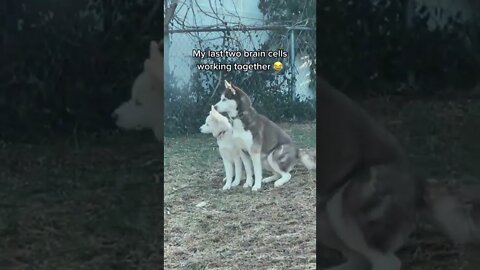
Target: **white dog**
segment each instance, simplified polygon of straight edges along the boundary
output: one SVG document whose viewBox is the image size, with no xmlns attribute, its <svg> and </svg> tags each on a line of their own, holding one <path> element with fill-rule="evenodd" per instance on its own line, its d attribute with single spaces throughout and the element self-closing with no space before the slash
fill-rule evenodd
<svg viewBox="0 0 480 270">
<path fill-rule="evenodd" d="M 137 129 L 152 129 L 158 141 L 163 141 L 163 110 L 164 106 L 163 99 L 163 58 L 159 51 L 158 43 L 151 42 L 150 47 L 150 58 L 145 60 L 143 72 L 135 79 L 132 87 L 130 100 L 122 104 L 114 111 L 112 115 L 118 127 L 128 130 Z"/>
<path fill-rule="evenodd" d="M 240 184 L 240 181 L 242 177 L 242 162 L 245 167 L 247 182 L 252 182 L 252 166 L 248 157 L 237 145 L 232 137 L 233 133 L 233 129 L 232 126 L 227 118 L 215 110 L 213 105 L 210 112 L 205 121 L 205 124 L 200 127 L 200 132 L 207 134 L 211 133 L 217 140 L 217 143 L 219 147 L 219 151 L 222 158 L 226 175 L 225 184 L 222 190 L 227 190 Z M 233 181 L 234 174 L 235 172 L 235 177 Z"/>
</svg>

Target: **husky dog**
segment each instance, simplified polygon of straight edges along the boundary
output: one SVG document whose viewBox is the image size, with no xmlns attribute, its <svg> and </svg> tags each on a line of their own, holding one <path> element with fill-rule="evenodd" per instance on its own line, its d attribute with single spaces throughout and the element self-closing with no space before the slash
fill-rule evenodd
<svg viewBox="0 0 480 270">
<path fill-rule="evenodd" d="M 347 259 L 347 263 L 331 268 L 338 270 L 401 270 L 401 262 L 394 253 L 401 247 L 414 228 L 418 218 L 424 215 L 431 217 L 456 243 L 480 242 L 479 220 L 463 209 L 459 197 L 441 188 L 441 184 L 422 179 L 415 175 L 408 160 L 407 155 L 394 137 L 370 117 L 362 108 L 319 77 L 317 81 L 319 102 L 317 124 L 320 131 L 317 136 L 317 143 L 322 150 L 319 154 L 319 163 L 323 165 L 317 172 L 320 179 L 317 183 L 317 198 L 318 208 L 317 231 L 323 244 L 342 252 Z"/>
<path fill-rule="evenodd" d="M 245 168 L 247 181 L 252 181 L 252 172 L 251 163 L 246 154 L 242 152 L 240 148 L 235 143 L 233 137 L 233 129 L 227 117 L 224 116 L 215 110 L 214 106 L 211 106 L 211 110 L 204 123 L 200 128 L 200 132 L 207 134 L 210 133 L 217 139 L 217 143 L 219 147 L 219 151 L 223 160 L 224 167 L 226 175 L 225 184 L 222 190 L 227 190 L 240 184 L 240 181 L 242 177 L 242 161 Z M 235 180 L 232 182 L 234 171 L 235 173 Z"/>
<path fill-rule="evenodd" d="M 307 169 L 312 170 L 316 169 L 316 163 L 311 156 L 298 149 L 293 143 L 289 135 L 277 125 L 266 117 L 256 112 L 248 95 L 238 87 L 225 80 L 225 90 L 221 97 L 220 101 L 214 106 L 217 111 L 228 114 L 233 121 L 233 136 L 237 145 L 243 150 L 247 151 L 251 158 L 253 165 L 253 171 L 255 179 L 255 184 L 248 179 L 243 187 L 249 187 L 253 185 L 252 190 L 256 191 L 260 190 L 262 182 L 267 183 L 275 180 L 274 186 L 278 187 L 290 180 L 291 176 L 290 172 L 299 157 L 301 162 Z M 271 171 L 274 174 L 262 180 L 262 166 L 267 170 Z"/>
<path fill-rule="evenodd" d="M 134 129 L 152 129 L 158 141 L 163 141 L 163 57 L 158 50 L 160 45 L 152 41 L 150 44 L 150 57 L 144 61 L 144 70 L 135 80 L 132 87 L 130 100 L 122 104 L 112 113 L 112 117 L 115 121 L 118 127 L 129 130 Z"/>
</svg>

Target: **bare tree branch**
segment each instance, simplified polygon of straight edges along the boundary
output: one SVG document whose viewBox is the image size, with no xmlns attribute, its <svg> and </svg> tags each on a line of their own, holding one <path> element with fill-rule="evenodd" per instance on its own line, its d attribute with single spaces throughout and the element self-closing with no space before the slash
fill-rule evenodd
<svg viewBox="0 0 480 270">
<path fill-rule="evenodd" d="M 165 12 L 164 27 L 164 32 L 165 34 L 168 30 L 168 25 L 172 19 L 174 15 L 175 10 L 178 4 L 179 0 L 173 0 L 172 2 Z"/>
</svg>

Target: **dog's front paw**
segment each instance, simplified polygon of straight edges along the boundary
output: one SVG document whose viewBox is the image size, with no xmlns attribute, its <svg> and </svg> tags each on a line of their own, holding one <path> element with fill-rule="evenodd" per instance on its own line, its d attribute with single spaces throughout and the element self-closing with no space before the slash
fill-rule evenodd
<svg viewBox="0 0 480 270">
<path fill-rule="evenodd" d="M 253 183 L 253 181 L 252 180 L 248 181 L 248 179 L 243 186 L 245 188 L 247 188 L 252 187 Z"/>
<path fill-rule="evenodd" d="M 261 187 L 256 185 L 255 184 L 252 188 L 252 191 L 259 191 Z"/>
<path fill-rule="evenodd" d="M 229 184 L 225 184 L 227 185 L 224 185 L 222 189 L 225 190 L 229 190 L 231 187 L 231 185 Z"/>
<path fill-rule="evenodd" d="M 235 187 L 239 185 L 240 183 L 240 179 L 236 180 L 234 180 L 231 185 L 233 187 Z"/>
</svg>

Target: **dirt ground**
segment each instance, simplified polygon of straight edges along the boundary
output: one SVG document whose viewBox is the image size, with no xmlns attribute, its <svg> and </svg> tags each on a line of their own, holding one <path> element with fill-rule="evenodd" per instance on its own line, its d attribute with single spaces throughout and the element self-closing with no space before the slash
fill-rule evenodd
<svg viewBox="0 0 480 270">
<path fill-rule="evenodd" d="M 211 136 L 203 134 L 186 138 L 165 138 L 165 269 L 315 269 L 316 264 L 315 247 L 316 240 L 315 227 L 315 175 L 298 165 L 290 182 L 279 188 L 273 188 L 273 183 L 265 184 L 260 192 L 255 193 L 240 186 L 227 191 L 222 191 L 224 172 L 215 139 Z M 300 147 L 313 148 L 315 144 L 315 125 L 311 124 L 294 125 L 283 125 Z M 201 203 L 207 204 L 198 208 Z"/>
</svg>

